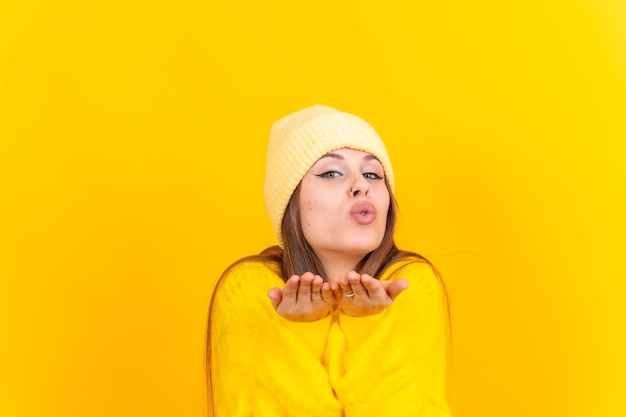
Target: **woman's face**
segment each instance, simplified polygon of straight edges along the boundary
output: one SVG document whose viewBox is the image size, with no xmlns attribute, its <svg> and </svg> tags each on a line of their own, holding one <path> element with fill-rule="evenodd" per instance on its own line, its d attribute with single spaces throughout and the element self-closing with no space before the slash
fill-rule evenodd
<svg viewBox="0 0 626 417">
<path fill-rule="evenodd" d="M 361 257 L 375 249 L 380 245 L 385 232 L 387 216 L 390 202 L 390 196 L 384 178 L 384 171 L 380 162 L 369 153 L 346 148 L 342 148 L 328 153 L 318 160 L 304 176 L 301 183 L 299 208 L 302 228 L 305 238 L 320 258 L 333 257 L 345 255 L 351 257 Z"/>
</svg>

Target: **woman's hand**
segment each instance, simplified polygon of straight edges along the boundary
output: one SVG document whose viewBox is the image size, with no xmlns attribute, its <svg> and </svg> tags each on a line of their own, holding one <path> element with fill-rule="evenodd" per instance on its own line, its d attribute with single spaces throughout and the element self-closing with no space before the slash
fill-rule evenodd
<svg viewBox="0 0 626 417">
<path fill-rule="evenodd" d="M 287 320 L 299 322 L 310 322 L 322 319 L 327 316 L 333 307 L 335 301 L 335 297 L 329 283 L 324 282 L 322 278 L 318 275 L 314 275 L 310 272 L 306 272 L 301 276 L 294 275 L 289 278 L 282 289 L 278 288 L 273 288 L 269 290 L 268 295 L 276 312 Z"/>
<path fill-rule="evenodd" d="M 408 288 L 408 281 L 403 279 L 399 279 L 392 281 L 380 281 L 366 274 L 361 275 L 352 270 L 347 276 L 331 284 L 331 288 L 335 296 L 339 303 L 339 307 L 342 312 L 347 315 L 357 317 L 367 316 L 377 314 L 381 312 L 392 303 L 401 292 Z"/>
</svg>

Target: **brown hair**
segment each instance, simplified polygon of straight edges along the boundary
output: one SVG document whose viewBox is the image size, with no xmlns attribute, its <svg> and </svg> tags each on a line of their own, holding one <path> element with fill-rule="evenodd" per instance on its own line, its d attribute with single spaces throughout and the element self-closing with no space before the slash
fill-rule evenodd
<svg viewBox="0 0 626 417">
<path fill-rule="evenodd" d="M 278 246 L 268 247 L 259 254 L 241 258 L 229 266 L 221 275 L 216 285 L 212 295 L 209 311 L 207 331 L 206 356 L 207 388 L 208 411 L 210 417 L 214 415 L 212 392 L 212 360 L 211 319 L 213 305 L 218 288 L 233 267 L 244 262 L 262 262 L 274 267 L 284 281 L 293 275 L 300 275 L 309 272 L 325 277 L 325 272 L 321 262 L 305 238 L 301 225 L 299 208 L 300 188 L 300 183 L 294 191 L 285 211 L 282 221 L 282 239 L 284 243 L 284 250 Z M 445 294 L 445 285 L 434 265 L 424 257 L 416 253 L 398 249 L 393 240 L 398 208 L 397 203 L 388 184 L 390 200 L 385 232 L 381 243 L 376 249 L 364 256 L 355 269 L 361 274 L 367 274 L 378 279 L 389 266 L 402 259 L 411 258 L 416 262 L 421 262 L 429 264 L 441 283 Z"/>
</svg>

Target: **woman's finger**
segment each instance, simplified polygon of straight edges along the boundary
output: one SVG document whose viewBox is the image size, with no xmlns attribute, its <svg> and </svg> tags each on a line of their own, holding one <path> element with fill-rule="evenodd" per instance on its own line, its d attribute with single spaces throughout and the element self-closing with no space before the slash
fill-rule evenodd
<svg viewBox="0 0 626 417">
<path fill-rule="evenodd" d="M 321 290 L 323 282 L 323 280 L 319 275 L 315 275 L 313 280 L 311 284 L 311 299 L 313 303 L 316 303 L 323 302 Z"/>
<path fill-rule="evenodd" d="M 297 295 L 300 281 L 300 277 L 296 275 L 292 275 L 286 282 L 283 289 L 282 299 L 292 304 L 295 304 L 297 300 Z"/>
<path fill-rule="evenodd" d="M 355 294 L 348 279 L 344 278 L 339 280 L 339 285 L 342 292 L 342 299 L 348 299 L 352 298 L 356 295 Z"/>
<path fill-rule="evenodd" d="M 385 285 L 385 289 L 393 301 L 397 296 L 409 287 L 409 282 L 404 279 L 397 279 L 388 283 L 390 284 Z"/>
<path fill-rule="evenodd" d="M 330 284 L 325 282 L 322 285 L 321 290 L 322 300 L 325 304 L 329 304 L 334 303 L 335 299 L 335 296 Z"/>
<path fill-rule="evenodd" d="M 382 283 L 378 280 L 364 273 L 361 277 L 361 282 L 367 291 L 370 299 L 375 300 L 381 301 L 387 298 L 388 296 Z"/>
<path fill-rule="evenodd" d="M 356 271 L 352 271 L 346 276 L 350 284 L 351 289 L 355 297 L 361 299 L 365 298 L 366 300 L 368 297 L 368 293 L 366 289 L 361 282 L 361 275 L 355 272 Z"/>
<path fill-rule="evenodd" d="M 340 282 L 334 282 L 330 283 L 330 288 L 332 292 L 334 297 L 337 301 L 341 300 L 341 299 L 343 295 L 343 291 L 339 283 Z"/>
<path fill-rule="evenodd" d="M 300 278 L 300 284 L 298 289 L 297 298 L 297 302 L 311 302 L 312 283 L 314 279 L 314 275 L 309 272 L 305 272 Z"/>
<path fill-rule="evenodd" d="M 273 288 L 268 291 L 268 295 L 275 310 L 277 309 L 282 300 L 283 294 L 283 290 L 279 288 Z"/>
</svg>

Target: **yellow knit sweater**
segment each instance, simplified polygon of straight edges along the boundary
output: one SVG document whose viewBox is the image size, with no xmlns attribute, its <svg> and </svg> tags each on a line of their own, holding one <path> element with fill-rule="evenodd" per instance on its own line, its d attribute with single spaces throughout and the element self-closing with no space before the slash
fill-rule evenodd
<svg viewBox="0 0 626 417">
<path fill-rule="evenodd" d="M 390 267 L 380 279 L 404 278 L 411 284 L 383 313 L 372 316 L 356 318 L 338 312 L 316 322 L 304 323 L 287 321 L 275 312 L 267 295 L 269 288 L 284 286 L 283 282 L 272 266 L 257 262 L 245 262 L 233 267 L 217 289 L 212 312 L 212 378 L 215 417 L 446 417 L 450 415 L 445 399 L 446 312 L 442 286 L 428 264 L 412 261 L 401 261 Z"/>
</svg>

